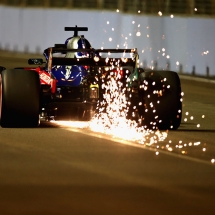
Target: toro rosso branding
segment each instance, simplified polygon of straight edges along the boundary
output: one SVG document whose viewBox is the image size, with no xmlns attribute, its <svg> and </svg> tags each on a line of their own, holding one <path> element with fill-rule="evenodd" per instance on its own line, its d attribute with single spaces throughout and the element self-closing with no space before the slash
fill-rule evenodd
<svg viewBox="0 0 215 215">
<path fill-rule="evenodd" d="M 50 85 L 51 81 L 51 77 L 44 72 L 40 72 L 39 74 L 41 82 L 45 84 L 46 84 Z"/>
<path fill-rule="evenodd" d="M 37 72 L 38 72 L 39 76 L 40 76 L 40 80 L 41 84 L 45 84 L 50 85 L 52 84 L 52 79 L 50 75 L 48 74 L 50 73 L 48 73 L 40 68 L 41 67 L 36 67 L 38 68 L 24 68 L 27 70 L 33 70 Z"/>
</svg>

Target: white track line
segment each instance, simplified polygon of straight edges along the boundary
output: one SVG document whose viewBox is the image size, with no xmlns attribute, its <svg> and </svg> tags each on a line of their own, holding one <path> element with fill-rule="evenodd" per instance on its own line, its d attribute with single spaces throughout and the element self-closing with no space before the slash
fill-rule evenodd
<svg viewBox="0 0 215 215">
<path fill-rule="evenodd" d="M 202 82 L 215 84 L 215 80 L 204 78 L 187 75 L 188 76 L 184 75 L 179 75 L 180 79 L 190 80 Z"/>
<path fill-rule="evenodd" d="M 134 147 L 139 148 L 150 151 L 159 152 L 160 154 L 164 154 L 170 156 L 171 156 L 182 159 L 187 160 L 194 162 L 201 163 L 201 164 L 214 165 L 209 161 L 203 160 L 185 155 L 178 154 L 174 153 L 172 153 L 159 149 L 154 149 L 148 146 L 142 145 L 144 144 L 137 143 L 130 141 L 124 140 L 117 138 L 111 137 L 111 136 L 100 133 L 96 133 L 88 129 L 75 128 L 71 127 L 59 126 L 62 128 L 69 131 L 76 132 L 90 136 L 115 142 L 125 145 L 131 146 Z"/>
</svg>

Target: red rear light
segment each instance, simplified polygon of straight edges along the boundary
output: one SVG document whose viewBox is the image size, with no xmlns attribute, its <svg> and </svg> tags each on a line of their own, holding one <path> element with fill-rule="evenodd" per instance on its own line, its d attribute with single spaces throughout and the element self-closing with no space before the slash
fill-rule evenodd
<svg viewBox="0 0 215 215">
<path fill-rule="evenodd" d="M 113 70 L 113 71 L 117 77 L 118 76 L 121 80 L 122 79 L 124 74 L 123 70 L 117 69 Z"/>
<path fill-rule="evenodd" d="M 83 66 L 85 70 L 89 70 L 89 66 Z"/>
</svg>

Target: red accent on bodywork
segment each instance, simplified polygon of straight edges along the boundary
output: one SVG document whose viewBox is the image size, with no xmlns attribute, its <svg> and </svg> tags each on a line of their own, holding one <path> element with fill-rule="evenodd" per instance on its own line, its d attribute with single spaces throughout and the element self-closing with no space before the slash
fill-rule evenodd
<svg viewBox="0 0 215 215">
<path fill-rule="evenodd" d="M 35 68 L 25 68 L 23 69 L 29 70 L 33 70 L 39 73 L 40 80 L 40 84 L 43 85 L 50 85 L 51 89 L 51 93 L 55 93 L 56 91 L 56 84 L 57 80 L 51 77 L 52 76 L 41 67 L 37 67 Z"/>
<path fill-rule="evenodd" d="M 51 93 L 54 93 L 52 94 L 56 93 L 56 86 L 57 80 L 55 79 L 51 79 Z"/>
</svg>

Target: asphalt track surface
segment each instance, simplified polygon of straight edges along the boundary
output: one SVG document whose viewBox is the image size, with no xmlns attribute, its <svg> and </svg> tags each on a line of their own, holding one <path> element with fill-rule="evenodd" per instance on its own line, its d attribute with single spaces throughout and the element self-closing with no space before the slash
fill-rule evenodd
<svg viewBox="0 0 215 215">
<path fill-rule="evenodd" d="M 42 122 L 39 128 L 17 129 L 0 128 L 0 215 L 58 215 L 77 214 L 108 215 L 112 214 L 121 215 L 180 215 L 190 215 L 215 214 L 215 165 L 213 161 L 215 154 L 215 84 L 207 80 L 189 80 L 185 77 L 181 77 L 182 90 L 184 94 L 183 101 L 183 117 L 181 127 L 176 131 L 169 131 L 167 139 L 159 144 L 159 149 L 144 146 L 140 144 L 126 141 L 93 132 L 86 128 L 77 128 Z M 14 67 L 25 66 L 24 59 L 12 59 L 0 57 L 0 65 L 13 68 Z M 157 156 L 155 151 L 160 152 Z M 172 147 L 173 151 L 168 150 Z"/>
</svg>

